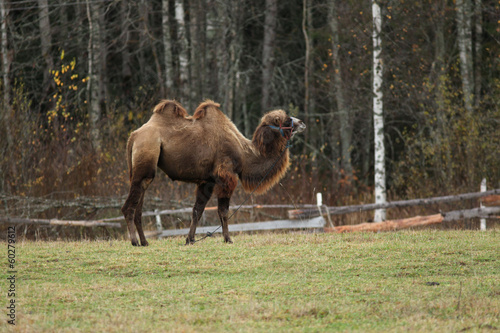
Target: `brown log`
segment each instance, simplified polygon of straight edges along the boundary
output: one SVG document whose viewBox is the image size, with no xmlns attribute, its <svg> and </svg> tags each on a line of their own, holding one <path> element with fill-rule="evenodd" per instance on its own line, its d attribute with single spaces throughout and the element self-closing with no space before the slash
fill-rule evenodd
<svg viewBox="0 0 500 333">
<path fill-rule="evenodd" d="M 481 199 L 483 205 L 488 206 L 500 206 L 500 195 L 491 195 Z"/>
<path fill-rule="evenodd" d="M 333 232 L 337 233 L 362 231 L 367 232 L 391 231 L 395 230 L 428 225 L 441 223 L 444 218 L 441 214 L 434 214 L 436 215 L 424 216 L 418 216 L 406 219 L 394 220 L 382 222 L 372 223 L 363 223 L 355 225 L 350 225 L 340 226 L 332 228 L 324 228 L 325 232 Z"/>
<path fill-rule="evenodd" d="M 334 232 L 336 233 L 362 231 L 376 232 L 383 231 L 390 231 L 440 223 L 444 221 L 449 222 L 469 218 L 486 217 L 500 212 L 500 207 L 484 207 L 482 208 L 477 208 L 465 210 L 452 211 L 442 214 L 438 214 L 427 216 L 419 216 L 405 219 L 393 220 L 383 222 L 371 223 L 363 223 L 355 225 L 348 225 L 331 228 L 324 228 L 325 232 Z"/>
</svg>

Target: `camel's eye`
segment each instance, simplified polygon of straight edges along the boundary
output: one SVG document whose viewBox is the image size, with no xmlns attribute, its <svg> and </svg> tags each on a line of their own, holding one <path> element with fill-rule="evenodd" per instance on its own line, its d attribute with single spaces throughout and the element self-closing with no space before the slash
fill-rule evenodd
<svg viewBox="0 0 500 333">
<path fill-rule="evenodd" d="M 280 125 L 281 121 L 279 117 L 275 117 L 274 122 L 275 125 L 278 126 Z"/>
</svg>

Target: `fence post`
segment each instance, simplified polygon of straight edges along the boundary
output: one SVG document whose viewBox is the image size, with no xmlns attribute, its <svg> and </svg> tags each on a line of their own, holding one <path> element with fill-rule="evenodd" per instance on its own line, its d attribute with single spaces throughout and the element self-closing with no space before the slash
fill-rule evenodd
<svg viewBox="0 0 500 333">
<path fill-rule="evenodd" d="M 156 209 L 154 211 L 156 215 L 155 214 L 156 222 L 156 227 L 158 231 L 159 232 L 163 231 L 162 223 L 161 218 L 160 214 L 159 216 L 159 211 L 160 210 Z"/>
<path fill-rule="evenodd" d="M 480 189 L 481 192 L 483 192 L 487 191 L 487 187 L 486 178 L 483 178 L 481 182 Z M 486 220 L 485 218 L 481 218 L 480 221 L 480 230 L 482 231 L 486 231 Z M 481 198 L 480 203 L 480 208 L 483 208 L 484 206 Z"/>
<path fill-rule="evenodd" d="M 322 216 L 322 209 L 323 205 L 322 198 L 322 193 L 317 193 L 316 197 L 317 199 L 317 205 L 319 212 L 319 216 Z M 334 226 L 331 220 L 329 212 L 327 207 L 325 207 L 325 209 L 329 224 L 329 226 L 333 228 Z"/>
</svg>

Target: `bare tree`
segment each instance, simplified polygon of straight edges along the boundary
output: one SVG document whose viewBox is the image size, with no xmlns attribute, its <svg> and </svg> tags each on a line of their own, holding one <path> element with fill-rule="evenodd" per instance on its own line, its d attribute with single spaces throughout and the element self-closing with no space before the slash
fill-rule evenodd
<svg viewBox="0 0 500 333">
<path fill-rule="evenodd" d="M 472 47 L 471 12 L 471 5 L 470 0 L 457 0 L 456 2 L 458 41 L 460 60 L 460 69 L 464 102 L 466 111 L 472 114 L 473 104 L 473 98 L 474 92 Z"/>
<path fill-rule="evenodd" d="M 311 63 L 310 58 L 311 54 L 312 42 L 307 27 L 308 27 L 307 23 L 309 2 L 311 0 L 303 0 L 302 26 L 302 30 L 304 37 L 306 46 L 305 53 L 305 65 L 304 78 L 305 100 L 304 104 L 305 120 L 306 124 L 308 121 L 309 108 L 310 98 L 310 79 Z M 307 141 L 307 131 L 305 140 Z"/>
<path fill-rule="evenodd" d="M 372 36 L 373 44 L 373 102 L 374 136 L 374 150 L 375 154 L 374 163 L 374 176 L 375 198 L 375 203 L 386 203 L 386 183 L 385 160 L 384 131 L 383 106 L 383 95 L 382 91 L 383 75 L 383 63 L 381 58 L 382 44 L 381 36 L 382 16 L 378 0 L 372 0 L 373 32 Z M 386 213 L 385 209 L 379 209 L 375 211 L 374 222 L 380 222 L 386 220 Z"/>
<path fill-rule="evenodd" d="M 482 78 L 481 71 L 481 67 L 482 59 L 481 55 L 482 47 L 482 0 L 475 0 L 474 12 L 475 20 L 475 53 L 474 70 L 475 106 L 478 107 L 480 103 L 481 99 Z"/>
<path fill-rule="evenodd" d="M 350 152 L 351 146 L 351 133 L 350 122 L 349 120 L 351 111 L 345 102 L 344 93 L 344 84 L 341 73 L 342 69 L 339 54 L 340 45 L 339 38 L 339 32 L 336 5 L 336 0 L 329 0 L 328 5 L 328 19 L 332 37 L 332 64 L 333 69 L 332 74 L 334 79 L 330 81 L 333 90 L 335 91 L 335 95 L 337 107 L 337 111 L 339 120 L 339 128 L 341 143 L 341 158 L 342 166 L 348 178 L 352 178 L 352 169 Z"/>
<path fill-rule="evenodd" d="M 43 97 L 41 98 L 45 99 L 50 89 L 54 86 L 53 82 L 49 82 L 50 78 L 50 72 L 54 67 L 54 65 L 51 53 L 52 41 L 52 37 L 51 26 L 49 16 L 48 0 L 38 0 L 38 5 L 40 9 L 39 14 L 39 18 L 40 36 L 42 56 L 45 62 L 45 67 L 43 71 L 43 86 L 45 87 Z"/>
<path fill-rule="evenodd" d="M 262 57 L 262 87 L 261 106 L 262 112 L 265 112 L 270 106 L 269 100 L 271 83 L 274 67 L 274 53 L 276 33 L 277 7 L 277 0 L 265 0 L 265 11 L 264 34 Z"/>
<path fill-rule="evenodd" d="M 7 0 L 0 1 L 1 27 L 1 51 L 2 59 L 3 99 L 2 121 L 5 127 L 6 133 L 7 148 L 12 146 L 13 140 L 8 121 L 12 112 L 11 101 L 11 92 L 10 75 L 11 61 L 8 42 L 7 25 L 9 16 L 8 5 L 9 5 Z"/>
<path fill-rule="evenodd" d="M 123 89 L 124 95 L 127 99 L 130 99 L 131 89 L 132 91 L 131 83 L 132 80 L 131 59 L 129 47 L 130 37 L 130 17 L 129 0 L 122 0 L 120 3 L 120 10 L 122 45 L 121 53 L 122 57 L 122 66 L 121 70 L 122 80 L 121 84 Z"/>
<path fill-rule="evenodd" d="M 185 1 L 179 0 L 175 0 L 175 17 L 177 29 L 177 34 L 176 38 L 178 49 L 178 55 L 179 63 L 178 61 L 179 80 L 177 84 L 179 85 L 179 99 L 190 109 L 189 88 L 189 53 L 187 35 L 188 30 L 186 26 L 185 15 Z"/>
<path fill-rule="evenodd" d="M 164 56 L 165 78 L 166 97 L 170 97 L 173 84 L 172 56 L 172 48 L 171 41 L 172 37 L 170 33 L 169 10 L 169 0 L 162 0 L 162 28 L 163 38 Z"/>
<path fill-rule="evenodd" d="M 89 78 L 87 86 L 88 97 L 87 98 L 87 102 L 89 106 L 90 134 L 93 146 L 96 151 L 100 151 L 101 147 L 101 135 L 99 125 L 101 117 L 100 92 L 100 73 L 102 69 L 101 62 L 105 60 L 100 57 L 101 35 L 100 36 L 101 31 L 99 15 L 100 15 L 100 3 L 91 3 L 87 0 L 87 13 L 89 25 L 88 65 Z"/>
</svg>

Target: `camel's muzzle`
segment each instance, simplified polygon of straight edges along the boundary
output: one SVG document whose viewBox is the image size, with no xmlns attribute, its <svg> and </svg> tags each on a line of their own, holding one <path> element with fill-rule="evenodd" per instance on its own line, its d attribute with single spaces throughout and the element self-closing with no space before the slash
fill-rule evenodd
<svg viewBox="0 0 500 333">
<path fill-rule="evenodd" d="M 291 118 L 293 122 L 292 137 L 297 133 L 299 133 L 303 132 L 306 128 L 306 126 L 303 121 L 294 117 L 291 117 Z"/>
</svg>

